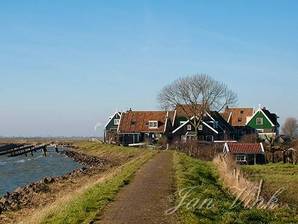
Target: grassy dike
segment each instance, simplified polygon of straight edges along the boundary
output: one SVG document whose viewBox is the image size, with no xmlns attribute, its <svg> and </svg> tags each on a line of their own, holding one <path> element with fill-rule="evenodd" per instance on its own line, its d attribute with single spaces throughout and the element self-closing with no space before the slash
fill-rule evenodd
<svg viewBox="0 0 298 224">
<path fill-rule="evenodd" d="M 122 187 L 129 183 L 136 171 L 156 153 L 156 152 L 149 150 L 144 150 L 142 154 L 119 167 L 116 168 L 107 173 L 103 178 L 94 183 L 87 185 L 84 189 L 74 193 L 70 198 L 61 200 L 53 206 L 42 211 L 38 217 L 34 217 L 35 220 L 28 220 L 28 223 L 90 223 L 95 217 L 97 215 L 101 213 L 107 204 L 111 202 Z M 128 151 L 124 153 L 129 155 L 132 151 Z M 116 154 L 115 149 L 114 152 Z"/>
<path fill-rule="evenodd" d="M 225 223 L 248 224 L 283 223 L 297 223 L 297 217 L 294 212 L 286 209 L 280 209 L 271 211 L 252 209 L 244 209 L 242 205 L 238 202 L 234 207 L 233 205 L 235 198 L 226 191 L 218 180 L 218 175 L 215 166 L 210 162 L 206 162 L 194 159 L 184 154 L 174 152 L 174 163 L 176 174 L 177 191 L 178 193 L 182 191 L 183 196 L 176 195 L 177 206 L 183 200 L 182 206 L 177 211 L 179 215 L 181 224 L 212 223 Z M 194 188 L 191 191 L 182 189 Z"/>
<path fill-rule="evenodd" d="M 241 169 L 248 178 L 254 181 L 259 181 L 260 179 L 264 180 L 263 195 L 268 196 L 274 194 L 277 190 L 282 189 L 284 190 L 280 196 L 282 202 L 288 203 L 290 207 L 296 209 L 298 214 L 298 191 L 297 193 L 298 185 L 298 165 L 279 163 L 271 163 L 264 165 L 246 166 L 242 166 Z"/>
</svg>

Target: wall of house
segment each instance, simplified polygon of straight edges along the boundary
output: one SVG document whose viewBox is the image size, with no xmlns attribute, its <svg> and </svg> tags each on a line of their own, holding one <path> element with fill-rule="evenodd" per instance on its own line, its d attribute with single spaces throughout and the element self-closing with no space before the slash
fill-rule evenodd
<svg viewBox="0 0 298 224">
<path fill-rule="evenodd" d="M 256 129 L 264 129 L 264 132 L 270 132 L 274 131 L 274 127 L 271 124 L 269 120 L 265 117 L 263 113 L 259 111 L 251 120 L 248 124 L 249 127 Z M 257 125 L 257 118 L 263 118 L 263 125 Z"/>
<path fill-rule="evenodd" d="M 106 130 L 117 129 L 118 127 L 119 126 L 114 124 L 115 119 L 120 119 L 120 117 L 117 113 L 110 121 L 106 127 Z"/>
<path fill-rule="evenodd" d="M 255 164 L 255 160 L 254 156 L 256 156 L 256 164 L 265 164 L 266 161 L 265 156 L 264 154 L 246 154 L 240 153 L 242 154 L 235 154 L 234 157 L 236 158 L 237 155 L 245 155 L 247 160 L 247 165 L 253 165 Z"/>
<path fill-rule="evenodd" d="M 125 146 L 128 146 L 130 144 L 140 143 L 144 141 L 144 134 L 140 133 L 136 133 L 134 134 L 120 134 L 119 137 L 119 143 Z"/>
<path fill-rule="evenodd" d="M 203 130 L 199 130 L 198 133 L 198 139 L 203 141 L 212 140 L 210 139 L 217 140 L 221 140 L 219 139 L 221 136 L 217 134 L 209 128 L 207 126 L 203 125 Z M 173 135 L 175 140 L 184 140 L 185 138 L 186 133 L 190 132 L 193 134 L 195 133 L 195 129 L 192 125 L 192 129 L 191 130 L 187 130 L 188 123 L 180 129 L 175 133 Z"/>
<path fill-rule="evenodd" d="M 153 144 L 157 143 L 158 139 L 162 138 L 163 136 L 163 134 L 159 133 L 155 133 L 151 132 L 153 133 L 138 133 L 124 134 L 120 134 L 119 137 L 119 141 L 121 145 L 128 146 L 129 144 L 144 143 Z"/>
<path fill-rule="evenodd" d="M 118 135 L 117 133 L 118 125 L 115 125 L 114 121 L 116 120 L 114 119 L 120 119 L 120 118 L 119 114 L 115 114 L 117 115 L 113 115 L 115 116 L 110 120 L 105 129 L 105 142 L 110 143 L 117 143 L 118 141 Z"/>
</svg>

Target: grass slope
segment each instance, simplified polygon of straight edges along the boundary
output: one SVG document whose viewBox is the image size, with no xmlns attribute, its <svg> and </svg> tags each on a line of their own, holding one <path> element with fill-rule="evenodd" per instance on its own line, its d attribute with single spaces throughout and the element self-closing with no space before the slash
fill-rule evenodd
<svg viewBox="0 0 298 224">
<path fill-rule="evenodd" d="M 281 201 L 289 204 L 289 206 L 297 211 L 298 207 L 298 166 L 290 164 L 277 163 L 273 164 L 250 166 L 244 166 L 240 169 L 252 180 L 258 180 L 263 179 L 264 183 L 263 192 L 265 196 L 269 196 L 273 194 L 280 188 L 284 188 L 285 190 L 280 196 Z"/>
<path fill-rule="evenodd" d="M 89 155 L 96 156 L 103 158 L 107 158 L 109 160 L 114 162 L 116 161 L 122 163 L 130 159 L 141 155 L 149 151 L 147 150 L 149 149 L 133 148 L 123 147 L 114 145 L 97 143 L 97 142 L 80 141 L 78 142 L 74 142 L 73 144 L 76 148 L 77 151 L 84 153 Z"/>
<path fill-rule="evenodd" d="M 253 209 L 245 209 L 239 204 L 233 207 L 234 198 L 226 192 L 218 181 L 218 176 L 215 168 L 212 163 L 198 160 L 192 158 L 180 153 L 175 153 L 174 160 L 176 171 L 177 190 L 180 191 L 185 188 L 196 187 L 189 196 L 185 203 L 179 210 L 180 222 L 185 224 L 208 223 L 229 223 L 246 224 L 285 223 L 297 223 L 298 217 L 289 211 L 282 210 L 268 211 Z M 206 205 L 200 207 L 205 199 L 212 199 L 212 205 L 210 209 Z M 181 197 L 177 197 L 177 205 L 181 201 Z M 189 205 L 194 205 L 196 201 L 200 201 L 194 207 Z"/>
<path fill-rule="evenodd" d="M 153 153 L 149 152 L 144 155 L 131 161 L 120 168 L 104 182 L 93 185 L 81 194 L 75 196 L 69 201 L 62 205 L 51 213 L 46 215 L 41 223 L 73 223 L 71 224 L 80 223 L 89 223 L 103 210 L 106 205 L 114 199 L 116 195 L 120 188 L 129 183 L 133 175 L 148 159 L 152 157 Z"/>
</svg>

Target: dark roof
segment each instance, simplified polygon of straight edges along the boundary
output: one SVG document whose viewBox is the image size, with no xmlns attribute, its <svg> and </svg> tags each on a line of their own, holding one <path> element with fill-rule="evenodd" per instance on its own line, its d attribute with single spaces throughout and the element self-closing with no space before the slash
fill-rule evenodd
<svg viewBox="0 0 298 224">
<path fill-rule="evenodd" d="M 278 116 L 276 114 L 272 113 L 268 110 L 264 108 L 262 110 L 271 121 L 275 126 L 279 126 L 278 120 L 277 122 Z"/>
<path fill-rule="evenodd" d="M 220 123 L 218 124 L 223 130 L 227 130 L 228 129 L 229 131 L 233 131 L 234 129 L 222 116 L 219 112 L 215 111 L 212 111 L 208 114 L 210 114 L 210 116 L 218 122 Z"/>
<path fill-rule="evenodd" d="M 133 133 L 150 132 L 154 132 L 163 133 L 165 128 L 168 113 L 165 111 L 127 111 L 129 112 L 122 113 L 119 128 L 119 133 Z M 150 129 L 149 126 L 149 121 L 158 121 L 158 128 L 154 129 Z"/>
<path fill-rule="evenodd" d="M 225 147 L 228 146 L 228 152 L 234 154 L 242 154 L 240 153 L 247 154 L 264 154 L 263 147 L 262 143 L 227 143 L 226 142 Z"/>
</svg>

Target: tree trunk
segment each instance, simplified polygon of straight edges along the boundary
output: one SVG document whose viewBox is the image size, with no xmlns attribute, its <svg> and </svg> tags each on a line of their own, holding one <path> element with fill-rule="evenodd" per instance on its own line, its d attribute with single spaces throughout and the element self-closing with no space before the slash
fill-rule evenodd
<svg viewBox="0 0 298 224">
<path fill-rule="evenodd" d="M 194 119 L 195 135 L 195 140 L 198 141 L 198 124 L 196 119 Z"/>
</svg>

